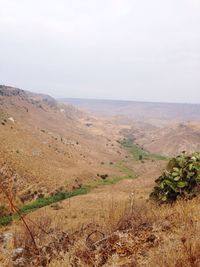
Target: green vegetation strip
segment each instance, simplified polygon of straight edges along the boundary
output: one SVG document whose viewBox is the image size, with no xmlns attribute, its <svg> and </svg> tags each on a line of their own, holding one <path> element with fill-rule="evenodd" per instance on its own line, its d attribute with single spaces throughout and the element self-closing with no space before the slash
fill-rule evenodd
<svg viewBox="0 0 200 267">
<path fill-rule="evenodd" d="M 136 178 L 137 177 L 135 173 L 125 165 L 126 163 L 125 161 L 121 161 L 115 164 L 115 166 L 125 175 L 119 176 L 114 176 L 109 178 L 96 180 L 91 182 L 80 188 L 74 190 L 70 192 L 60 192 L 52 196 L 44 197 L 45 198 L 40 198 L 34 201 L 19 208 L 19 212 L 21 216 L 25 215 L 34 211 L 38 209 L 66 199 L 74 197 L 79 195 L 83 195 L 88 193 L 99 186 L 110 185 L 116 184 L 118 182 L 124 179 Z M 5 226 L 9 224 L 15 220 L 20 219 L 20 217 L 16 212 L 15 214 L 1 217 L 0 220 L 0 226 Z"/>
<path fill-rule="evenodd" d="M 71 192 L 60 192 L 52 196 L 41 198 L 38 199 L 28 204 L 23 206 L 24 207 L 19 208 L 19 211 L 20 215 L 24 215 L 32 212 L 38 209 L 52 204 L 63 200 L 69 198 L 80 195 L 85 194 L 89 192 L 89 188 L 85 187 L 81 187 L 81 188 L 74 190 Z M 19 219 L 20 216 L 16 213 L 15 214 L 6 216 L 0 218 L 0 226 L 4 226 L 10 223 L 14 220 Z"/>
<path fill-rule="evenodd" d="M 123 175 L 119 176 L 116 175 L 106 179 L 96 180 L 89 183 L 86 187 L 92 189 L 93 189 L 99 186 L 110 185 L 116 184 L 117 183 L 122 180 L 127 179 L 132 179 L 137 178 L 137 174 L 125 164 L 128 162 L 122 160 L 114 164 L 114 168 L 115 167 L 120 170 L 121 173 L 123 173 Z"/>
<path fill-rule="evenodd" d="M 34 201 L 19 208 L 19 212 L 21 216 L 25 215 L 34 211 L 38 209 L 66 199 L 74 197 L 80 195 L 86 194 L 99 186 L 112 185 L 117 183 L 122 180 L 136 178 L 137 176 L 132 169 L 126 166 L 127 161 L 119 161 L 113 166 L 120 170 L 124 174 L 120 176 L 113 176 L 109 178 L 95 180 L 91 182 L 80 188 L 74 190 L 70 192 L 60 192 L 52 196 L 44 197 L 45 198 L 40 198 Z M 156 154 L 152 154 L 145 151 L 135 144 L 132 140 L 127 138 L 120 142 L 133 156 L 135 160 L 140 160 L 144 159 L 151 160 L 166 160 L 167 158 L 163 156 Z M 0 226 L 4 226 L 9 224 L 15 220 L 20 219 L 20 217 L 16 212 L 15 214 L 1 217 L 0 220 Z"/>
<path fill-rule="evenodd" d="M 153 154 L 146 151 L 139 147 L 138 145 L 134 144 L 133 140 L 129 138 L 125 138 L 127 139 L 124 139 L 120 142 L 122 146 L 124 146 L 133 156 L 135 160 L 166 160 L 167 158 L 167 157 L 157 154 Z"/>
</svg>

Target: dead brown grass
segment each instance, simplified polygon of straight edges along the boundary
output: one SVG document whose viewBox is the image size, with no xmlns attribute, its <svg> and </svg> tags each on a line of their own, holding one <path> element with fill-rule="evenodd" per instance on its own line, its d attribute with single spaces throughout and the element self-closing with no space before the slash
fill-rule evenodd
<svg viewBox="0 0 200 267">
<path fill-rule="evenodd" d="M 68 246 L 73 244 L 73 238 L 70 238 L 69 234 L 61 230 L 60 228 L 53 226 L 52 220 L 48 217 L 44 217 L 33 221 L 29 222 L 29 228 L 31 232 L 34 237 L 36 243 L 36 247 L 33 243 L 29 231 L 26 230 L 28 229 L 21 224 L 21 228 L 16 229 L 14 236 L 14 251 L 18 249 L 22 249 L 22 253 L 13 258 L 13 262 L 17 265 L 18 262 L 20 262 L 21 266 L 49 266 L 49 263 L 55 258 L 62 260 L 62 253 L 66 253 L 68 250 Z"/>
<path fill-rule="evenodd" d="M 34 248 L 29 234 L 24 227 L 17 228 L 14 237 L 14 248 L 24 248 L 23 257 L 30 266 L 48 266 L 53 267 L 57 266 L 88 267 L 92 266 L 96 267 L 107 266 L 136 267 L 140 266 L 161 267 L 196 267 L 200 266 L 200 239 L 198 235 L 200 228 L 200 215 L 199 198 L 188 201 L 180 201 L 172 205 L 160 205 L 137 198 L 133 195 L 131 195 L 125 209 L 117 212 L 114 203 L 110 202 L 110 208 L 103 224 L 95 222 L 85 225 L 81 228 L 70 234 L 64 231 L 61 224 L 56 223 L 46 216 L 28 224 L 37 242 L 38 251 Z"/>
</svg>

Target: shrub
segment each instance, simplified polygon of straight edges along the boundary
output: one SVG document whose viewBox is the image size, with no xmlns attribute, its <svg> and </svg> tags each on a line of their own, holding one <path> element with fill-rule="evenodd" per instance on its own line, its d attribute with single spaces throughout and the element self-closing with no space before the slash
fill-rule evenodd
<svg viewBox="0 0 200 267">
<path fill-rule="evenodd" d="M 8 209 L 3 205 L 0 205 L 0 217 L 2 217 L 8 215 L 9 213 Z"/>
<path fill-rule="evenodd" d="M 142 160 L 143 158 L 143 156 L 141 155 L 139 155 L 139 160 Z"/>
<path fill-rule="evenodd" d="M 155 180 L 156 184 L 153 191 L 149 197 L 157 200 L 161 202 L 173 202 L 179 198 L 183 198 L 187 199 L 196 196 L 200 183 L 200 151 L 199 153 L 195 153 L 191 155 L 187 155 L 184 153 L 170 160 L 167 166 L 167 168 L 159 178 Z"/>
</svg>

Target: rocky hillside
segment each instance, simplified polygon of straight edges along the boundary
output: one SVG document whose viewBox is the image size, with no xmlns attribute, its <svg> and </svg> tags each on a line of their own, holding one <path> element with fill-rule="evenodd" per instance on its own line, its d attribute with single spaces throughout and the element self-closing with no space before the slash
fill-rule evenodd
<svg viewBox="0 0 200 267">
<path fill-rule="evenodd" d="M 68 103 L 72 103 L 76 106 L 99 115 L 100 116 L 108 116 L 113 122 L 127 125 L 127 128 L 121 130 L 123 136 L 133 139 L 135 143 L 148 152 L 166 155 L 175 155 L 183 151 L 192 152 L 200 150 L 200 104 L 182 104 L 158 103 L 126 101 L 97 100 L 75 99 L 64 99 L 63 102 Z"/>
<path fill-rule="evenodd" d="M 107 122 L 98 120 L 70 105 L 61 104 L 51 97 L 46 95 L 36 94 L 15 88 L 4 86 L 0 86 L 0 162 L 1 166 L 7 165 L 13 170 L 14 180 L 14 186 L 19 197 L 18 201 L 27 201 L 59 191 L 68 191 L 79 187 L 87 181 L 98 179 L 97 173 L 101 174 L 110 174 L 116 172 L 109 163 L 118 160 L 121 150 L 118 143 L 114 141 L 118 138 L 116 129 Z"/>
<path fill-rule="evenodd" d="M 182 151 L 186 151 L 190 153 L 200 150 L 200 123 L 198 122 L 186 123 L 168 123 L 167 126 L 156 128 L 151 128 L 146 126 L 145 131 L 143 126 L 137 124 L 133 126 L 131 130 L 125 132 L 125 134 L 134 139 L 134 142 L 138 144 L 141 147 L 150 152 L 169 156 L 178 154 L 182 152 Z"/>
</svg>

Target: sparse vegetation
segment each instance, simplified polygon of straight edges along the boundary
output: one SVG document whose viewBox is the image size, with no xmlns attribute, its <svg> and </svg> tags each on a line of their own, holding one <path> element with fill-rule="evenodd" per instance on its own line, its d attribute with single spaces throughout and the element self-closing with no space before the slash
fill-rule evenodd
<svg viewBox="0 0 200 267">
<path fill-rule="evenodd" d="M 85 194 L 89 192 L 89 187 L 82 187 L 69 192 L 60 192 L 52 196 L 40 198 L 30 203 L 23 206 L 24 207 L 19 208 L 19 213 L 22 215 L 27 214 L 34 211 L 38 209 L 52 204 L 63 200 L 69 198 L 79 195 Z M 10 223 L 14 220 L 19 218 L 18 214 L 13 214 L 15 215 L 4 216 L 0 218 L 0 225 L 5 225 Z"/>
<path fill-rule="evenodd" d="M 136 266 L 134 267 L 145 266 L 145 262 L 151 267 L 170 267 L 174 266 L 181 267 L 198 267 L 200 263 L 199 252 L 200 244 L 198 234 L 199 230 L 199 224 L 194 222 L 199 216 L 199 209 L 193 209 L 199 203 L 192 199 L 192 204 L 188 202 L 179 201 L 170 206 L 157 206 L 156 203 L 147 202 L 142 200 L 135 199 L 133 194 L 128 202 L 124 211 L 117 220 L 111 215 L 106 219 L 104 227 L 94 223 L 86 225 L 77 231 L 70 234 L 63 229 L 61 224 L 54 226 L 54 222 L 48 216 L 35 219 L 29 223 L 31 231 L 35 238 L 36 242 L 36 248 L 33 244 L 29 234 L 24 227 L 18 229 L 14 236 L 14 249 L 22 248 L 23 252 L 18 257 L 30 266 L 37 266 L 41 265 L 54 267 L 59 266 L 78 266 L 83 267 L 88 266 Z M 77 218 L 72 213 L 72 220 Z M 168 235 L 170 238 L 166 239 Z M 179 226 L 178 232 L 177 225 Z"/>
<path fill-rule="evenodd" d="M 7 215 L 9 212 L 5 205 L 2 205 L 1 203 L 0 208 L 0 217 Z"/>
<path fill-rule="evenodd" d="M 200 180 L 200 153 L 195 153 L 189 156 L 185 154 L 180 155 L 175 158 L 171 159 L 168 164 L 167 168 L 161 176 L 155 181 L 156 185 L 153 192 L 151 193 L 150 197 L 157 200 L 161 202 L 171 202 L 176 200 L 179 198 L 190 198 L 195 196 L 199 190 Z"/>
<path fill-rule="evenodd" d="M 135 144 L 133 140 L 129 138 L 124 138 L 121 142 L 120 140 L 121 145 L 127 149 L 133 156 L 135 160 L 140 160 L 144 159 L 149 160 L 165 160 L 168 159 L 164 156 L 156 154 L 150 153 L 144 150 L 136 144 Z"/>
<path fill-rule="evenodd" d="M 125 165 L 125 162 L 121 161 L 116 164 L 116 167 L 120 169 L 123 173 L 123 175 L 119 176 L 113 176 L 109 178 L 107 174 L 103 175 L 103 178 L 99 175 L 102 179 L 97 180 L 87 183 L 86 185 L 74 190 L 70 192 L 59 192 L 52 196 L 45 197 L 39 198 L 36 200 L 19 208 L 19 212 L 22 216 L 23 215 L 30 213 L 38 209 L 58 202 L 72 197 L 89 193 L 92 190 L 100 186 L 108 185 L 112 185 L 124 179 L 136 178 L 137 176 L 134 172 Z M 20 218 L 18 214 L 14 214 L 12 215 L 4 216 L 0 217 L 0 225 L 3 226 L 8 224 L 12 222 L 12 221 Z"/>
<path fill-rule="evenodd" d="M 199 166 L 200 152 L 190 156 L 183 155 L 171 160 L 162 176 L 156 180 L 157 184 L 152 195 L 157 201 L 149 201 L 149 195 L 154 185 L 154 180 L 166 166 L 167 162 L 163 156 L 147 152 L 136 143 L 145 143 L 150 151 L 163 151 L 168 153 L 189 148 L 198 150 L 198 144 L 199 130 L 191 130 L 188 122 L 188 127 L 183 125 L 175 129 L 173 133 L 179 130 L 184 132 L 176 138 L 167 139 L 164 146 L 154 134 L 159 134 L 159 128 L 154 133 L 154 127 L 145 123 L 144 127 L 138 123 L 138 132 L 134 135 L 137 125 L 129 131 L 130 126 L 121 118 L 111 121 L 110 117 L 104 120 L 87 117 L 92 124 L 85 128 L 86 118 L 83 112 L 76 114 L 67 106 L 63 110 L 59 103 L 51 103 L 47 100 L 41 100 L 41 96 L 32 95 L 33 99 L 27 93 L 13 89 L 5 88 L 3 92 L 2 111 L 0 121 L 6 125 L 1 127 L 1 150 L 0 165 L 6 165 L 11 170 L 0 173 L 1 196 L 0 203 L 0 266 L 36 266 L 53 267 L 62 266 L 85 267 L 96 266 L 100 267 L 107 266 L 136 267 L 140 266 L 159 267 L 200 267 L 200 240 L 198 234 L 200 230 L 200 195 L 197 194 L 200 186 Z M 8 124 L 9 117 L 16 115 L 16 123 L 11 132 Z M 116 140 L 123 133 L 127 136 L 138 136 L 135 140 L 126 138 L 121 141 Z M 187 137 L 188 141 L 186 147 L 181 141 L 181 137 Z M 171 140 L 173 149 L 165 150 Z M 160 205 L 160 202 L 170 202 L 170 205 Z M 194 140 L 190 143 L 190 137 L 194 135 Z M 174 144 L 180 137 L 180 142 Z M 153 135 L 147 136 L 152 131 Z M 5 263 L 1 258 L 6 258 Z M 27 114 L 28 109 L 32 111 Z"/>
</svg>

